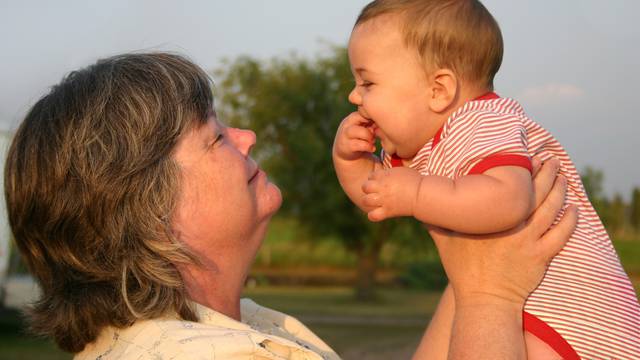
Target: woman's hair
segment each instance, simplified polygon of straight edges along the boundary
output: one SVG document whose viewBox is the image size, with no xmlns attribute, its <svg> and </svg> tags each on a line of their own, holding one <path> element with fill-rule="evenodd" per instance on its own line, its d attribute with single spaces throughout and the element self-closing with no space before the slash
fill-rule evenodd
<svg viewBox="0 0 640 360">
<path fill-rule="evenodd" d="M 386 14 L 400 14 L 401 29 L 406 46 L 417 51 L 418 56 L 427 72 L 442 68 L 450 68 L 462 79 L 489 89 L 493 89 L 493 80 L 501 65 L 503 56 L 503 39 L 499 26 L 494 18 L 479 0 L 375 0 L 364 7 L 356 21 L 355 27 L 370 20 Z"/>
<path fill-rule="evenodd" d="M 181 56 L 165 53 L 121 54 L 101 60 L 87 68 L 72 72 L 33 106 L 17 131 L 9 150 L 5 171 L 5 192 L 10 222 L 16 243 L 29 269 L 41 286 L 41 297 L 28 311 L 31 329 L 37 334 L 53 338 L 61 349 L 77 353 L 94 340 L 105 326 L 126 327 L 138 319 L 149 319 L 173 312 L 187 320 L 196 320 L 196 315 L 188 304 L 184 284 L 175 264 L 196 262 L 194 256 L 176 240 L 171 227 L 172 214 L 180 191 L 180 169 L 171 155 L 182 135 L 205 122 L 213 107 L 211 81 L 204 71 Z"/>
</svg>

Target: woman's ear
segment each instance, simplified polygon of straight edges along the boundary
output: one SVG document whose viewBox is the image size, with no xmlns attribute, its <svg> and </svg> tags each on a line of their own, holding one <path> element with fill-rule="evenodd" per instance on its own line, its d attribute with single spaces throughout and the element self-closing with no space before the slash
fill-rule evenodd
<svg viewBox="0 0 640 360">
<path fill-rule="evenodd" d="M 431 92 L 429 102 L 429 106 L 430 110 L 436 113 L 441 113 L 447 110 L 453 104 L 454 104 L 459 92 L 459 85 L 458 80 L 453 71 L 446 69 L 437 69 L 431 76 L 431 81 L 430 88 Z"/>
</svg>

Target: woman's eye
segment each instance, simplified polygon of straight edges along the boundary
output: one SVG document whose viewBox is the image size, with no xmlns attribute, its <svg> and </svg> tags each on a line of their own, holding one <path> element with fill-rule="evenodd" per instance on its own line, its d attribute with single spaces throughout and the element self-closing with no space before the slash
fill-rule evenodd
<svg viewBox="0 0 640 360">
<path fill-rule="evenodd" d="M 216 145 L 221 141 L 223 140 L 224 136 L 222 133 L 219 133 L 216 137 L 212 143 L 211 141 L 210 147 L 212 147 Z"/>
</svg>

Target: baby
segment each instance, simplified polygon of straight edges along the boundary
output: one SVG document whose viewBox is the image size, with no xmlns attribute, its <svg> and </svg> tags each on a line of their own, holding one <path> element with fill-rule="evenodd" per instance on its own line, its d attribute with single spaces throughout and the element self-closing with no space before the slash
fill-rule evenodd
<svg viewBox="0 0 640 360">
<path fill-rule="evenodd" d="M 551 264 L 542 283 L 528 298 L 523 319 L 529 358 L 640 359 L 640 308 L 633 288 L 602 224 L 585 194 L 580 178 L 568 155 L 551 134 L 530 119 L 516 101 L 498 96 L 493 90 L 493 80 L 502 62 L 503 44 L 498 23 L 478 0 L 378 0 L 367 5 L 359 16 L 350 38 L 348 53 L 356 84 L 348 100 L 359 108 L 343 120 L 337 132 L 333 150 L 334 165 L 343 189 L 353 202 L 367 213 L 370 220 L 379 221 L 392 217 L 411 216 L 424 223 L 464 233 L 483 234 L 508 230 L 523 222 L 532 210 L 536 194 L 532 191 L 531 158 L 537 155 L 543 162 L 553 157 L 559 159 L 560 172 L 569 183 L 565 203 L 577 205 L 580 214 L 578 226 L 571 240 Z M 454 307 L 453 292 L 447 288 L 429 329 L 442 337 L 432 345 L 434 357 L 446 358 Z M 383 150 L 381 159 L 374 155 L 377 137 Z"/>
</svg>

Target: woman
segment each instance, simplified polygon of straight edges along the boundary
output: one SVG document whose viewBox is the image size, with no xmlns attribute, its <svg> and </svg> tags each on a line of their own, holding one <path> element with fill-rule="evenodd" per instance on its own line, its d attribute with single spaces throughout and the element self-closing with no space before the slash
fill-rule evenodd
<svg viewBox="0 0 640 360">
<path fill-rule="evenodd" d="M 226 127 L 215 118 L 210 80 L 202 70 L 180 56 L 157 53 L 121 55 L 102 60 L 87 68 L 72 73 L 34 105 L 19 128 L 10 149 L 5 172 L 5 189 L 11 224 L 19 249 L 42 289 L 42 296 L 29 312 L 33 331 L 54 339 L 61 348 L 83 358 L 273 359 L 335 359 L 337 355 L 297 320 L 246 300 L 239 301 L 244 281 L 265 234 L 270 219 L 281 204 L 280 192 L 249 155 L 256 136 L 250 131 Z M 543 237 L 561 204 L 564 190 L 559 180 L 550 195 L 529 222 L 517 230 L 482 240 L 431 229 L 456 296 L 456 318 L 450 356 L 463 358 L 471 348 L 476 359 L 483 350 L 494 359 L 499 353 L 509 358 L 524 356 L 520 314 L 525 298 L 541 279 L 547 261 L 563 246 L 575 223 L 574 211 Z M 535 181 L 540 203 L 554 183 L 555 171 L 551 163 L 542 167 Z M 431 335 L 427 332 L 415 358 L 427 356 Z M 479 334 L 502 333 L 488 346 Z M 489 256 L 493 264 L 482 263 Z M 513 271 L 527 267 L 527 272 Z"/>
</svg>

